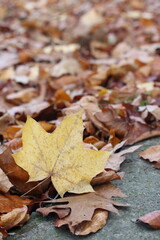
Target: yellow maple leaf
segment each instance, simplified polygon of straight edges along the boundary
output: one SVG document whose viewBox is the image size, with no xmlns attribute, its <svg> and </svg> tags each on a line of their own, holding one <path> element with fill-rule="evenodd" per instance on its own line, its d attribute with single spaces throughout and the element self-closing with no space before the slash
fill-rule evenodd
<svg viewBox="0 0 160 240">
<path fill-rule="evenodd" d="M 22 138 L 23 144 L 22 150 L 14 154 L 13 155 L 14 159 L 17 164 L 28 172 L 30 177 L 29 181 L 38 181 L 50 177 L 53 184 L 60 196 L 63 196 L 65 192 L 72 192 L 77 193 L 92 192 L 94 191 L 90 184 L 90 182 L 94 176 L 103 171 L 107 160 L 110 154 L 109 152 L 105 151 L 88 150 L 83 147 L 83 129 L 82 114 L 83 113 L 79 112 L 73 115 L 65 117 L 59 126 L 55 129 L 53 133 L 47 133 L 35 120 L 30 117 L 27 118 L 27 121 L 23 128 Z"/>
</svg>

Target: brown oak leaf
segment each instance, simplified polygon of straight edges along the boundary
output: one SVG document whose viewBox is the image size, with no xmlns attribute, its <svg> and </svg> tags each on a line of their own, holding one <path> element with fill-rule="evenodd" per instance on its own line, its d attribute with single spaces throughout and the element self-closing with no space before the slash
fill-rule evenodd
<svg viewBox="0 0 160 240">
<path fill-rule="evenodd" d="M 113 206 L 126 206 L 126 204 L 120 203 L 115 201 L 110 198 L 113 197 L 126 197 L 126 195 L 121 192 L 122 191 L 110 183 L 106 183 L 108 184 L 103 184 L 98 186 L 94 188 L 95 192 L 85 194 L 77 195 L 72 195 L 72 196 L 59 199 L 56 200 L 46 201 L 46 203 L 52 203 L 59 204 L 61 205 L 56 205 L 44 208 L 40 208 L 36 210 L 41 213 L 45 216 L 49 214 L 50 212 L 54 212 L 58 214 L 59 217 L 55 222 L 55 226 L 59 227 L 64 225 L 68 225 L 69 228 L 72 229 L 79 224 L 85 221 L 92 221 L 92 218 L 96 209 L 102 209 L 100 210 L 110 211 L 114 212 L 118 214 L 118 210 Z M 59 215 L 57 210 L 63 211 L 63 215 Z M 66 211 L 63 210 L 66 209 Z"/>
</svg>

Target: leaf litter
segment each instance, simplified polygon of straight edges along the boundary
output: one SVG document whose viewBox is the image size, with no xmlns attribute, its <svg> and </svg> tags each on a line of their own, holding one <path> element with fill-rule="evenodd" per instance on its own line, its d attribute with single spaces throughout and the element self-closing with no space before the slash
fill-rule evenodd
<svg viewBox="0 0 160 240">
<path fill-rule="evenodd" d="M 52 212 L 58 216 L 54 226 L 67 225 L 72 233 L 76 235 L 85 235 L 96 232 L 106 224 L 109 210 L 118 213 L 117 207 L 126 205 L 115 201 L 111 197 L 126 197 L 120 190 L 110 182 L 116 180 L 123 180 L 124 174 L 119 171 L 127 153 L 137 150 L 140 146 L 131 146 L 130 148 L 121 150 L 122 147 L 136 143 L 144 139 L 160 135 L 160 92 L 159 75 L 160 52 L 159 15 L 159 1 L 107 1 L 92 1 L 88 2 L 83 0 L 71 1 L 46 0 L 37 2 L 21 0 L 23 1 L 2 1 L 0 8 L 1 17 L 0 28 L 1 33 L 0 42 L 0 131 L 2 145 L 0 157 L 0 203 L 2 207 L 0 213 L 0 238 L 7 238 L 8 231 L 15 226 L 21 226 L 29 220 L 29 216 L 35 208 L 45 216 Z M 143 158 L 156 163 L 153 167 L 160 168 L 159 145 L 151 147 L 138 155 Z M 159 225 L 159 210 L 138 219 L 158 229 Z M 81 210 L 76 212 L 74 208 L 78 205 Z M 58 199 L 54 199 L 59 193 Z"/>
</svg>

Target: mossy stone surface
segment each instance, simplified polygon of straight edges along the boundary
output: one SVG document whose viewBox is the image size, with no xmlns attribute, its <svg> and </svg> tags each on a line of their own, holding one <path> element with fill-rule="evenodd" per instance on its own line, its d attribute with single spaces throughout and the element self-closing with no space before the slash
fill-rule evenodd
<svg viewBox="0 0 160 240">
<path fill-rule="evenodd" d="M 143 146 L 135 152 L 128 155 L 127 153 L 125 162 L 121 166 L 121 171 L 126 172 L 124 180 L 118 181 L 114 181 L 114 184 L 120 188 L 124 193 L 128 195 L 128 198 L 118 199 L 118 201 L 122 201 L 126 203 L 130 204 L 130 207 L 124 208 L 119 208 L 120 215 L 118 215 L 111 213 L 110 214 L 108 222 L 106 226 L 95 234 L 92 234 L 88 236 L 73 236 L 66 227 L 60 228 L 54 228 L 53 223 L 54 218 L 51 216 L 44 218 L 38 213 L 33 213 L 29 222 L 24 225 L 20 230 L 16 231 L 16 235 L 12 230 L 12 234 L 6 240 L 74 240 L 78 239 L 95 240 L 140 240 L 160 240 L 160 230 L 154 230 L 145 226 L 141 224 L 136 224 L 135 221 L 138 218 L 151 211 L 160 210 L 160 170 L 152 168 L 152 164 L 146 161 L 139 158 L 138 153 L 143 150 L 150 146 L 160 144 L 160 137 L 150 139 L 137 143 Z"/>
</svg>

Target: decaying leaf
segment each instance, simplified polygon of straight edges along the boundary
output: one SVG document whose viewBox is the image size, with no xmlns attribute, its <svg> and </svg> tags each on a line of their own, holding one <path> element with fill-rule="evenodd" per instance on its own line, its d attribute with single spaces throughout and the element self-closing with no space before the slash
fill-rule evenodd
<svg viewBox="0 0 160 240">
<path fill-rule="evenodd" d="M 28 118 L 27 122 L 23 129 L 22 139 L 23 141 L 23 149 L 19 152 L 13 154 L 16 163 L 28 172 L 30 177 L 29 181 L 38 181 L 47 178 L 51 177 L 52 182 L 54 186 L 60 195 L 63 196 L 65 192 L 83 193 L 84 192 L 92 192 L 93 190 L 89 183 L 94 176 L 103 171 L 106 162 L 110 154 L 106 151 L 99 151 L 89 150 L 84 149 L 82 140 L 83 128 L 82 117 L 82 113 L 78 112 L 77 114 L 71 116 L 67 116 L 55 130 L 52 134 L 45 132 L 38 123 L 31 118 Z"/>
<path fill-rule="evenodd" d="M 154 211 L 147 214 L 146 214 L 138 219 L 139 220 L 142 222 L 146 223 L 150 226 L 155 229 L 160 229 L 160 211 L 158 210 L 159 211 Z"/>
<path fill-rule="evenodd" d="M 37 211 L 43 214 L 43 216 L 47 216 L 49 213 L 53 212 L 57 213 L 58 211 L 56 210 L 69 209 L 70 209 L 70 213 L 66 216 L 63 215 L 57 219 L 55 223 L 55 226 L 59 227 L 63 225 L 68 225 L 70 229 L 74 229 L 74 227 L 81 223 L 85 221 L 91 221 L 91 220 L 96 209 L 100 209 L 113 212 L 118 213 L 118 210 L 113 206 L 126 206 L 126 204 L 120 203 L 112 200 L 111 198 L 112 196 L 119 197 L 126 197 L 126 195 L 121 192 L 120 189 L 109 183 L 107 184 L 103 184 L 94 188 L 95 192 L 67 197 L 55 200 L 47 201 L 49 203 L 57 203 L 60 205 L 56 205 L 46 208 L 39 208 Z"/>
<path fill-rule="evenodd" d="M 139 153 L 139 156 L 145 159 L 147 159 L 151 162 L 155 162 L 157 163 L 153 166 L 156 168 L 160 168 L 160 145 L 156 145 L 158 146 L 152 146 L 148 148 L 144 151 Z"/>
</svg>

